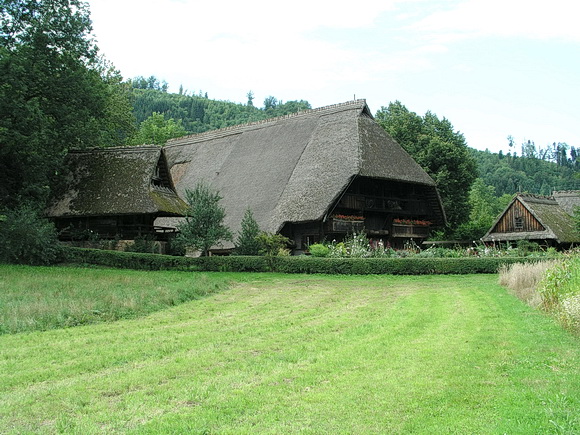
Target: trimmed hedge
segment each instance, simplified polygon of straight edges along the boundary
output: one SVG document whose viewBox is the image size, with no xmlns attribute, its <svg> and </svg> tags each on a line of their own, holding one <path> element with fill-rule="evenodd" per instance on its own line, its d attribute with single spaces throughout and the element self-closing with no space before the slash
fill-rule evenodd
<svg viewBox="0 0 580 435">
<path fill-rule="evenodd" d="M 218 256 L 193 258 L 151 254 L 111 251 L 68 247 L 64 250 L 62 262 L 76 264 L 89 264 L 120 268 L 144 270 L 174 270 L 252 272 L 304 273 L 309 274 L 319 273 L 326 274 L 386 274 L 407 275 L 496 273 L 501 266 L 516 263 L 537 261 L 537 259 L 505 257 L 481 258 L 476 257 L 458 258 L 327 258 L 304 256 L 288 257 Z"/>
</svg>

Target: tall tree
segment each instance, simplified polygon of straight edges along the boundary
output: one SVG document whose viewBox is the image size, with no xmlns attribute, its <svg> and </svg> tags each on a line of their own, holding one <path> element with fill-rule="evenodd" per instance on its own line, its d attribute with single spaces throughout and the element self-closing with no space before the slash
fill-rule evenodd
<svg viewBox="0 0 580 435">
<path fill-rule="evenodd" d="M 62 161 L 69 148 L 121 144 L 134 128 L 130 119 L 130 107 L 127 91 L 120 87 L 120 76 L 98 56 L 98 49 L 91 35 L 92 31 L 88 3 L 77 0 L 0 0 L 0 109 L 0 171 L 5 179 L 0 185 L 0 208 L 8 208 L 23 202 L 33 202 L 42 206 L 48 198 L 50 191 L 62 177 Z"/>
<path fill-rule="evenodd" d="M 379 109 L 376 116 L 378 122 L 426 171 L 437 183 L 451 229 L 468 220 L 470 211 L 469 200 L 470 187 L 477 176 L 477 169 L 474 158 L 470 154 L 463 134 L 455 130 L 450 121 L 445 118 L 439 119 L 433 112 L 428 112 L 422 117 L 409 111 L 401 102 L 397 101 Z"/>
<path fill-rule="evenodd" d="M 495 193 L 495 188 L 490 185 L 486 185 L 482 178 L 477 178 L 470 189 L 469 200 L 471 210 L 470 213 L 469 221 L 460 225 L 454 233 L 454 238 L 461 240 L 478 240 L 484 236 L 500 213 L 504 210 L 512 199 L 512 195 L 506 194 L 498 198 Z"/>
</svg>

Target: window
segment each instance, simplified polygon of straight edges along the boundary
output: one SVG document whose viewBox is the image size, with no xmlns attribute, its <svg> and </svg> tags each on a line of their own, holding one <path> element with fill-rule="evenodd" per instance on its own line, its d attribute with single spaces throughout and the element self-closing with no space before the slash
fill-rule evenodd
<svg viewBox="0 0 580 435">
<path fill-rule="evenodd" d="M 514 225 L 516 230 L 523 230 L 524 225 L 523 224 L 523 217 L 519 216 L 516 216 L 514 220 Z"/>
</svg>

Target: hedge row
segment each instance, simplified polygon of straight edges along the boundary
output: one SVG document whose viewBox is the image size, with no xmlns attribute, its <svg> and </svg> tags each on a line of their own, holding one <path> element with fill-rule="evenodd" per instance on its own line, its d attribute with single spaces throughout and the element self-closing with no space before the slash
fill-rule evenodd
<svg viewBox="0 0 580 435">
<path fill-rule="evenodd" d="M 304 256 L 288 257 L 220 256 L 193 258 L 161 255 L 76 248 L 68 248 L 64 251 L 62 262 L 72 264 L 87 264 L 121 268 L 145 270 L 167 270 L 254 272 L 267 272 L 271 271 L 284 273 L 363 274 L 391 274 L 406 275 L 496 273 L 501 265 L 531 261 L 525 258 L 480 258 L 474 257 L 460 258 L 325 258 Z"/>
</svg>

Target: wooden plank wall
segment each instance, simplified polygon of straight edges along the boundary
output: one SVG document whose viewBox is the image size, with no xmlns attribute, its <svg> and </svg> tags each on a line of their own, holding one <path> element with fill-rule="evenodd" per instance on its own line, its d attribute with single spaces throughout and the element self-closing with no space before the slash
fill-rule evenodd
<svg viewBox="0 0 580 435">
<path fill-rule="evenodd" d="M 499 233 L 522 232 L 544 231 L 545 229 L 523 205 L 519 200 L 516 200 L 496 225 L 493 231 Z M 516 228 L 515 225 L 516 217 L 523 217 L 523 228 Z"/>
</svg>

